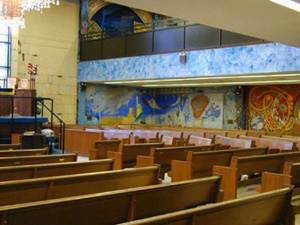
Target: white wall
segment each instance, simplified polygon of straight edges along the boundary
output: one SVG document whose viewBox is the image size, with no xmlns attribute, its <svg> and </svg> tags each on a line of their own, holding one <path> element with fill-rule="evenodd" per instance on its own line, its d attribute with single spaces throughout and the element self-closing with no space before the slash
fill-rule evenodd
<svg viewBox="0 0 300 225">
<path fill-rule="evenodd" d="M 23 29 L 17 29 L 13 31 L 12 50 L 12 77 L 29 78 L 27 64 L 32 63 L 38 65 L 38 74 L 36 80 L 37 97 L 53 98 L 54 102 L 54 112 L 60 116 L 66 124 L 76 123 L 77 105 L 77 64 L 78 42 L 79 8 L 78 4 L 60 1 L 60 6 L 53 6 L 49 9 L 44 9 L 42 13 L 35 11 L 25 12 L 25 23 L 26 27 Z"/>
</svg>

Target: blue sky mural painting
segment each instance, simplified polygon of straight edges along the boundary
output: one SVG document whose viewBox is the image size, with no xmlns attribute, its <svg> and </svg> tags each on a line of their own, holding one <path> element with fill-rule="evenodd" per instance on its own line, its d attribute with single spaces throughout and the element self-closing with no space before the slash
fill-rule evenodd
<svg viewBox="0 0 300 225">
<path fill-rule="evenodd" d="M 85 107 L 85 116 L 87 121 L 94 124 L 165 124 L 173 125 L 178 124 L 191 127 L 208 127 L 221 128 L 224 124 L 224 118 L 229 118 L 234 121 L 233 115 L 223 115 L 223 108 L 230 107 L 229 112 L 236 112 L 235 103 L 234 91 L 228 88 L 202 91 L 201 92 L 190 89 L 186 89 L 188 93 L 184 93 L 179 90 L 174 89 L 173 93 L 168 93 L 168 89 L 163 89 L 159 91 L 140 89 L 125 87 L 118 87 L 99 85 L 88 85 L 86 90 Z M 227 106 L 223 106 L 224 96 L 227 96 Z"/>
</svg>

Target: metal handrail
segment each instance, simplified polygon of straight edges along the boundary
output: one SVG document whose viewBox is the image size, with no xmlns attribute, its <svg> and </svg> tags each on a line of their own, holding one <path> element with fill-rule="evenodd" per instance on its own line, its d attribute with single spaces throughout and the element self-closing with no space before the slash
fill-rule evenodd
<svg viewBox="0 0 300 225">
<path fill-rule="evenodd" d="M 64 154 L 65 140 L 65 122 L 60 118 L 53 112 L 53 99 L 49 98 L 46 98 L 38 97 L 33 99 L 34 103 L 34 112 L 35 118 L 37 115 L 37 111 L 36 113 L 38 103 L 40 103 L 42 106 L 42 116 L 44 113 L 44 108 L 48 110 L 51 113 L 50 128 L 53 129 L 53 117 L 54 117 L 58 120 L 60 125 L 59 128 L 59 133 L 60 137 L 59 139 L 60 149 L 61 149 L 63 154 Z M 50 101 L 51 101 L 51 109 L 46 105 L 44 103 L 45 100 Z"/>
</svg>

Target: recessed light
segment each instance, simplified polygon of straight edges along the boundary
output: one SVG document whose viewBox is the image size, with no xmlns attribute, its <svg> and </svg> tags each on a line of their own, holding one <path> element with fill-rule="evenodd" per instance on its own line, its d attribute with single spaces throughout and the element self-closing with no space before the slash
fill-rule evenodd
<svg viewBox="0 0 300 225">
<path fill-rule="evenodd" d="M 297 2 L 290 0 L 268 0 L 270 1 L 283 6 L 299 12 L 300 12 L 300 4 Z"/>
</svg>

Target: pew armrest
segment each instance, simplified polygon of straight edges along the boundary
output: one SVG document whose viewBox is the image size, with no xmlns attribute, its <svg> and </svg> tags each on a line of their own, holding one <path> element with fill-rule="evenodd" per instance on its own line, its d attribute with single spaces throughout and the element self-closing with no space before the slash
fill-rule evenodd
<svg viewBox="0 0 300 225">
<path fill-rule="evenodd" d="M 236 199 L 237 197 L 237 179 L 238 173 L 237 168 L 232 167 L 218 166 L 214 165 L 216 166 L 213 166 L 213 175 L 222 175 L 222 178 L 221 185 L 220 189 L 224 191 L 223 196 L 223 200 L 227 200 Z"/>
<path fill-rule="evenodd" d="M 116 170 L 123 169 L 123 153 L 121 152 L 108 151 L 107 154 L 107 158 L 113 158 L 114 160 L 114 164 L 113 169 Z"/>
<path fill-rule="evenodd" d="M 192 164 L 191 162 L 176 160 L 172 160 L 171 165 L 171 176 L 172 182 L 185 180 L 192 179 Z"/>
<path fill-rule="evenodd" d="M 97 149 L 93 148 L 90 148 L 89 151 L 89 160 L 96 160 L 97 158 Z"/>
<path fill-rule="evenodd" d="M 291 185 L 291 179 L 292 177 L 290 175 L 273 173 L 267 172 L 263 172 L 262 175 L 261 182 L 261 186 L 260 190 L 258 187 L 256 191 L 261 192 L 266 192 L 282 188 L 288 186 L 286 185 Z"/>
<path fill-rule="evenodd" d="M 153 166 L 154 164 L 154 162 L 155 158 L 151 156 L 145 156 L 139 155 L 138 154 L 137 159 L 136 167 L 142 167 Z"/>
</svg>

